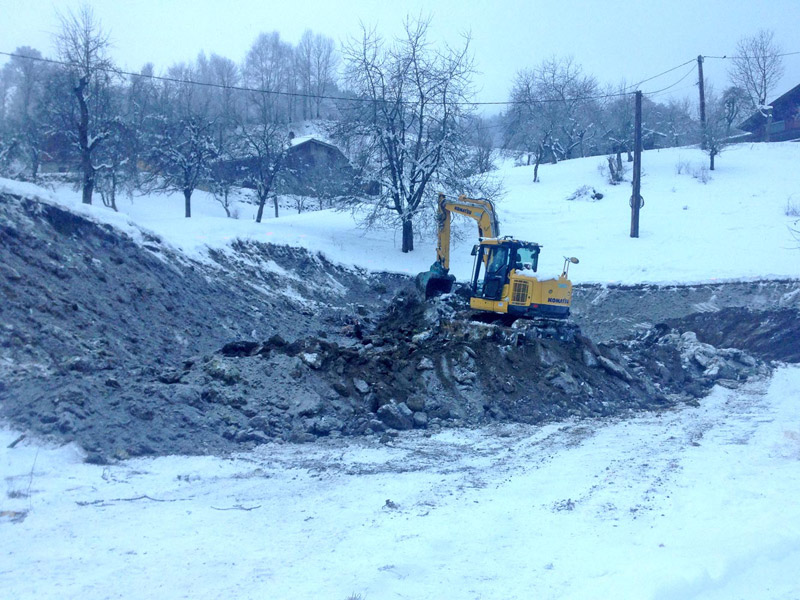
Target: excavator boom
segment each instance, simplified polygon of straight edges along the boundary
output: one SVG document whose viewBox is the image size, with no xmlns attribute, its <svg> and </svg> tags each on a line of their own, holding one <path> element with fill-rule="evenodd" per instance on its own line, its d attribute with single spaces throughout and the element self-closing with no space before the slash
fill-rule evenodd
<svg viewBox="0 0 800 600">
<path fill-rule="evenodd" d="M 457 200 L 448 199 L 444 194 L 440 193 L 438 197 L 437 223 L 438 233 L 437 255 L 436 260 L 429 271 L 422 273 L 418 276 L 418 283 L 425 291 L 427 298 L 451 291 L 455 278 L 449 274 L 450 252 L 451 222 L 453 212 L 472 218 L 477 221 L 479 239 L 499 237 L 499 225 L 493 203 L 487 199 L 472 199 L 460 194 Z"/>
</svg>

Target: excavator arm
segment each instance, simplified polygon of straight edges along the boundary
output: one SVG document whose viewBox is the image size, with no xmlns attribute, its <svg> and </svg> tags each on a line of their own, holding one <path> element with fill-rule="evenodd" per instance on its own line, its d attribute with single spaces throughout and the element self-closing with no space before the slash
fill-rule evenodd
<svg viewBox="0 0 800 600">
<path fill-rule="evenodd" d="M 464 195 L 460 195 L 457 200 L 448 200 L 444 194 L 440 193 L 438 199 L 438 212 L 437 216 L 438 232 L 437 261 L 447 272 L 449 265 L 451 219 L 453 212 L 473 218 L 477 221 L 479 238 L 494 238 L 499 237 L 499 225 L 493 203 L 487 199 L 474 199 L 468 198 Z"/>
<path fill-rule="evenodd" d="M 438 294 L 450 292 L 455 278 L 449 274 L 451 223 L 452 214 L 456 213 L 472 218 L 477 221 L 479 238 L 494 238 L 499 236 L 499 225 L 493 202 L 487 199 L 471 199 L 462 194 L 455 200 L 447 198 L 444 194 L 440 193 L 438 197 L 437 225 L 438 231 L 437 256 L 436 261 L 427 272 L 421 273 L 418 277 L 418 284 L 424 290 L 428 298 Z"/>
</svg>

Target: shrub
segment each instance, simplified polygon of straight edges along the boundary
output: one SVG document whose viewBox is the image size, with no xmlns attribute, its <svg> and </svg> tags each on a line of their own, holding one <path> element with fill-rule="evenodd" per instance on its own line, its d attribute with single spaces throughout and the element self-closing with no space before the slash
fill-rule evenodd
<svg viewBox="0 0 800 600">
<path fill-rule="evenodd" d="M 689 161 L 684 159 L 679 159 L 675 166 L 675 172 L 679 175 L 685 173 L 683 172 L 689 173 L 691 168 Z"/>
<path fill-rule="evenodd" d="M 800 201 L 794 199 L 793 195 L 787 199 L 787 203 L 785 211 L 785 215 L 791 217 L 800 217 Z"/>
<path fill-rule="evenodd" d="M 568 201 L 582 200 L 591 201 L 596 201 L 603 198 L 603 194 L 597 191 L 593 188 L 587 185 L 585 185 L 580 187 L 567 198 Z"/>
<path fill-rule="evenodd" d="M 711 179 L 708 167 L 703 165 L 692 170 L 692 176 L 703 184 L 707 184 Z"/>
</svg>

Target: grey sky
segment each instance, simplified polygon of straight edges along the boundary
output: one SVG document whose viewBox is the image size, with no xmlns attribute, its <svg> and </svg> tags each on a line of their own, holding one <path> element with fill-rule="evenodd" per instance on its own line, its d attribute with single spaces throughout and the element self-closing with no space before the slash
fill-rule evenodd
<svg viewBox="0 0 800 600">
<path fill-rule="evenodd" d="M 497 0 L 493 2 L 442 0 L 393 2 L 368 0 L 333 1 L 329 0 L 245 0 L 225 2 L 218 0 L 95 0 L 89 3 L 114 42 L 113 57 L 122 68 L 135 71 L 147 62 L 153 62 L 158 72 L 175 62 L 192 60 L 199 52 L 216 53 L 240 62 L 258 33 L 278 30 L 284 40 L 296 44 L 306 27 L 340 41 L 358 33 L 360 21 L 391 37 L 399 32 L 405 15 L 431 15 L 433 37 L 456 46 L 461 43 L 460 35 L 470 31 L 476 66 L 481 73 L 476 79 L 479 101 L 506 101 L 515 72 L 552 55 L 570 56 L 603 84 L 634 83 L 701 55 L 733 54 L 738 39 L 762 28 L 774 30 L 776 39 L 785 52 L 800 51 L 796 33 L 800 15 L 800 0 L 773 0 L 769 4 L 740 0 L 601 1 L 579 0 Z M 48 56 L 53 56 L 52 34 L 58 29 L 57 10 L 77 9 L 80 1 L 0 0 L 0 51 L 9 52 L 22 45 L 34 46 Z M 781 93 L 800 82 L 800 55 L 785 57 L 786 74 L 776 93 Z M 719 88 L 725 86 L 728 61 L 708 60 L 705 65 L 706 77 Z M 690 65 L 641 86 L 645 92 L 661 89 L 678 81 L 690 69 Z M 696 74 L 691 74 L 668 92 L 679 96 L 695 95 Z"/>
</svg>

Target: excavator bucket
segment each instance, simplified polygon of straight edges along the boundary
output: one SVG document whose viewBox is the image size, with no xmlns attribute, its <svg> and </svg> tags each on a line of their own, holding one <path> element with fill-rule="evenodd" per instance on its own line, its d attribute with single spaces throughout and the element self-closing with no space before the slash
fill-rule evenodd
<svg viewBox="0 0 800 600">
<path fill-rule="evenodd" d="M 451 292 L 455 281 L 455 277 L 442 267 L 438 261 L 432 265 L 430 270 L 421 273 L 417 275 L 416 280 L 417 286 L 422 293 L 424 291 L 426 299 Z"/>
</svg>

